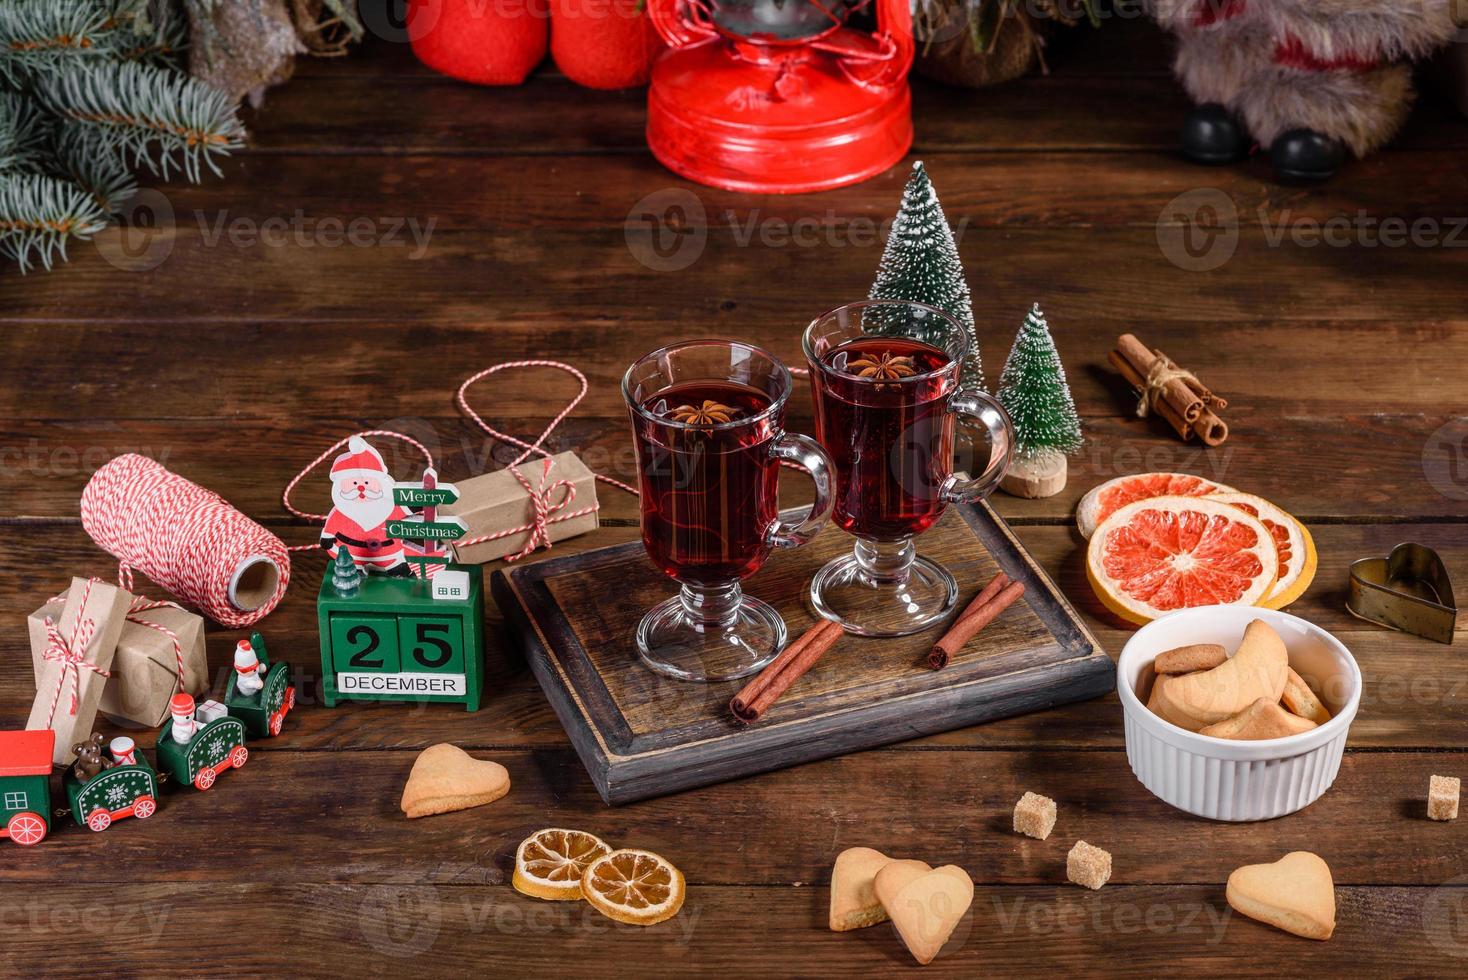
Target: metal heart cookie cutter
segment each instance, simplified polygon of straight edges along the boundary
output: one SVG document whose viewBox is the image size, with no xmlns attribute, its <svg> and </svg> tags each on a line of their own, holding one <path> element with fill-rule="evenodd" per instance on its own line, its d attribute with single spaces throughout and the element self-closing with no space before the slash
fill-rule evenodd
<svg viewBox="0 0 1468 980">
<path fill-rule="evenodd" d="M 1438 553 L 1428 546 L 1414 543 L 1403 543 L 1396 546 L 1387 558 L 1364 558 L 1351 563 L 1348 611 L 1364 620 L 1447 644 L 1453 641 L 1457 610 L 1447 569 Z"/>
</svg>

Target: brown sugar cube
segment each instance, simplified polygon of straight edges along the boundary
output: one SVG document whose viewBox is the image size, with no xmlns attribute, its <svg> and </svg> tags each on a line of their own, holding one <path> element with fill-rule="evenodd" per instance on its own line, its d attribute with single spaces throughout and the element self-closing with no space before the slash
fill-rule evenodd
<svg viewBox="0 0 1468 980">
<path fill-rule="evenodd" d="M 1079 839 L 1067 855 L 1067 876 L 1070 881 L 1094 890 L 1100 889 L 1109 880 L 1112 870 L 1112 858 L 1109 852 Z"/>
<path fill-rule="evenodd" d="M 1460 790 L 1460 778 L 1432 775 L 1430 779 L 1428 803 L 1428 815 L 1430 819 L 1444 821 L 1457 819 Z"/>
<path fill-rule="evenodd" d="M 1013 819 L 1013 827 L 1014 831 L 1039 840 L 1046 840 L 1054 828 L 1057 815 L 1057 808 L 1053 799 L 1030 792 L 1025 792 L 1014 808 Z"/>
</svg>

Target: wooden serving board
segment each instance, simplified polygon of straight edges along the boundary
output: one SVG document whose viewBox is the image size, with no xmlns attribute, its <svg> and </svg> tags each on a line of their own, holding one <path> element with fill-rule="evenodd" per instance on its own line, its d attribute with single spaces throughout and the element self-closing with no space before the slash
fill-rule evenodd
<svg viewBox="0 0 1468 980">
<path fill-rule="evenodd" d="M 1055 586 L 987 504 L 954 507 L 919 540 L 919 551 L 950 568 L 961 584 L 960 609 L 1000 569 L 1026 585 L 1026 595 L 986 628 L 942 672 L 928 669 L 926 655 L 944 627 L 893 640 L 846 636 L 757 723 L 744 728 L 732 719 L 727 703 L 743 682 L 701 684 L 668 679 L 643 667 L 634 652 L 634 628 L 645 611 L 677 588 L 655 569 L 638 542 L 501 569 L 492 574 L 491 591 L 506 615 L 507 624 L 606 803 L 625 803 L 1098 696 L 1114 687 L 1114 665 Z M 831 526 L 805 548 L 776 552 L 762 570 L 746 582 L 746 592 L 772 603 L 784 617 L 793 639 L 816 622 L 805 598 L 809 582 L 822 563 L 852 548 L 852 538 Z"/>
</svg>

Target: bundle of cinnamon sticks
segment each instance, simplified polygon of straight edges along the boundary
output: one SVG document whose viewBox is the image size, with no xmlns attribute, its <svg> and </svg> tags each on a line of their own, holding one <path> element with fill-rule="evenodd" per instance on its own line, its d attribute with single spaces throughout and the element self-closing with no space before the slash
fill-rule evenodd
<svg viewBox="0 0 1468 980">
<path fill-rule="evenodd" d="M 1218 446 L 1228 438 L 1228 426 L 1216 413 L 1227 407 L 1228 402 L 1205 386 L 1193 373 L 1180 367 L 1160 350 L 1147 348 L 1131 333 L 1120 337 L 1114 350 L 1109 353 L 1108 360 L 1139 395 L 1137 413 L 1140 418 L 1154 413 L 1162 417 L 1186 442 L 1195 436 L 1208 446 Z"/>
<path fill-rule="evenodd" d="M 933 646 L 928 659 L 929 666 L 935 671 L 944 668 L 963 646 L 1024 594 L 1025 588 L 1023 582 L 1013 581 L 1001 570 L 961 613 L 943 637 Z"/>
</svg>

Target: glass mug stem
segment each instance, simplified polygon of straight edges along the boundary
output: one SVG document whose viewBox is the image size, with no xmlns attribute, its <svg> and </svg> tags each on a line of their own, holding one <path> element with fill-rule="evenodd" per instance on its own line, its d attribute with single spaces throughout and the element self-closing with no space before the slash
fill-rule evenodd
<svg viewBox="0 0 1468 980">
<path fill-rule="evenodd" d="M 740 583 L 737 581 L 715 586 L 701 586 L 685 583 L 681 585 L 679 599 L 684 613 L 690 621 L 706 629 L 727 628 L 735 623 L 743 597 Z"/>
<path fill-rule="evenodd" d="M 911 567 L 916 556 L 916 548 L 911 536 L 891 541 L 884 541 L 863 537 L 857 537 L 853 554 L 863 580 L 874 585 L 892 586 L 905 584 L 909 578 Z"/>
</svg>

